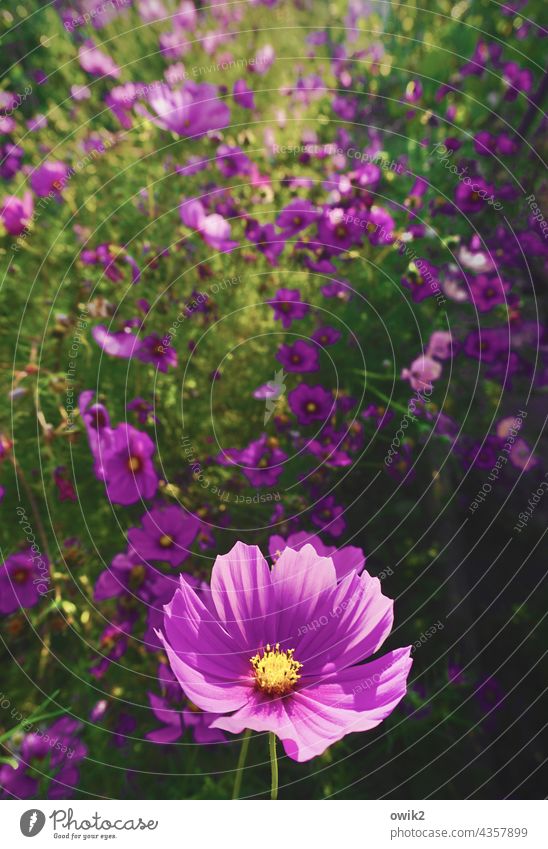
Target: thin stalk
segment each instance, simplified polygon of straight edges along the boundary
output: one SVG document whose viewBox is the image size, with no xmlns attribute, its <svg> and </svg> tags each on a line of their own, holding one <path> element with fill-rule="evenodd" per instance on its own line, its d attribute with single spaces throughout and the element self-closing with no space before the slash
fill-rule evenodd
<svg viewBox="0 0 548 849">
<path fill-rule="evenodd" d="M 248 752 L 250 738 L 252 733 L 250 729 L 246 729 L 243 736 L 237 767 L 232 797 L 233 800 L 238 799 L 240 794 L 244 770 Z"/>
<path fill-rule="evenodd" d="M 271 765 L 271 800 L 278 800 L 278 785 L 279 781 L 278 774 L 278 765 L 276 747 L 276 737 L 273 732 L 269 732 L 269 750 Z"/>
</svg>

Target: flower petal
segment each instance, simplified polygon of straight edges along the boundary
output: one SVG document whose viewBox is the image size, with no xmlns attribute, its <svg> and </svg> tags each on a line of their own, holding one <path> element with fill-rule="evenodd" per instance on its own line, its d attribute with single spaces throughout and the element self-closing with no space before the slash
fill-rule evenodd
<svg viewBox="0 0 548 849">
<path fill-rule="evenodd" d="M 204 710 L 221 713 L 241 707 L 247 700 L 252 681 L 248 653 L 239 651 L 233 639 L 211 615 L 192 588 L 181 578 L 180 585 L 170 604 L 165 606 L 164 628 L 165 634 L 157 633 L 168 655 L 171 667 L 185 693 L 196 705 Z M 250 681 L 245 681 L 248 673 Z"/>
<path fill-rule="evenodd" d="M 393 601 L 382 594 L 379 580 L 365 571 L 359 576 L 353 571 L 326 597 L 310 619 L 301 623 L 299 630 L 299 640 L 295 648 L 295 657 L 304 664 L 303 674 L 312 675 L 321 673 L 325 674 L 354 664 L 373 654 L 380 646 L 390 632 L 393 621 Z"/>
<path fill-rule="evenodd" d="M 276 642 L 276 619 L 270 570 L 258 547 L 237 542 L 228 554 L 217 557 L 213 569 L 211 580 L 212 601 L 220 619 L 226 629 L 234 638 L 238 645 L 248 653 L 248 658 L 268 642 Z"/>
</svg>

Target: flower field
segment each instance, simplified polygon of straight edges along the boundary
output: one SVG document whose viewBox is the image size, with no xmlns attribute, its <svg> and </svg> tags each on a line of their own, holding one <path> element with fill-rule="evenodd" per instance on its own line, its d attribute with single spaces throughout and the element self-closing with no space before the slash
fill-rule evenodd
<svg viewBox="0 0 548 849">
<path fill-rule="evenodd" d="M 543 544 L 548 506 L 546 444 L 548 207 L 546 201 L 545 35 L 541 0 L 398 3 L 381 0 L 116 0 L 24 1 L 0 10 L 0 665 L 0 797 L 7 799 L 392 799 L 540 798 L 544 751 L 541 659 L 546 646 Z"/>
</svg>

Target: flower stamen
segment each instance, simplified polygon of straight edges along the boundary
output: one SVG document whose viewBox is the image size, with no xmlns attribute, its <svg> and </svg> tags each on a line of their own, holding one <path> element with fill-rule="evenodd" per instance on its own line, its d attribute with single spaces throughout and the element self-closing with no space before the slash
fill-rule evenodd
<svg viewBox="0 0 548 849">
<path fill-rule="evenodd" d="M 291 691 L 298 680 L 301 676 L 298 671 L 304 665 L 293 658 L 294 649 L 280 651 L 280 644 L 276 643 L 273 648 L 269 643 L 264 650 L 260 650 L 250 661 L 254 671 L 256 683 L 258 688 L 269 695 L 278 696 L 284 695 Z"/>
</svg>

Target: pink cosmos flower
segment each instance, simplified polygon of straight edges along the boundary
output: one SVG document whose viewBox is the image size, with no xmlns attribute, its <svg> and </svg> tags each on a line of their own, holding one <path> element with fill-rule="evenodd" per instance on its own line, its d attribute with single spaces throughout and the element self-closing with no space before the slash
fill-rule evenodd
<svg viewBox="0 0 548 849">
<path fill-rule="evenodd" d="M 6 196 L 4 199 L 0 208 L 0 220 L 9 234 L 16 236 L 21 234 L 29 223 L 32 217 L 34 208 L 34 204 L 31 192 L 26 192 L 22 200 L 15 196 Z"/>
<path fill-rule="evenodd" d="M 172 90 L 167 84 L 159 84 L 151 87 L 148 96 L 148 103 L 156 114 L 152 115 L 143 107 L 137 107 L 137 111 L 146 117 L 159 127 L 185 137 L 197 138 L 210 131 L 223 129 L 230 124 L 230 111 L 228 105 L 217 98 L 217 86 L 205 83 L 198 83 L 188 80 L 180 89 Z"/>
<path fill-rule="evenodd" d="M 120 76 L 121 70 L 110 56 L 99 49 L 90 40 L 79 49 L 78 58 L 82 69 L 91 75 L 99 77 L 108 76 L 115 78 Z"/>
<path fill-rule="evenodd" d="M 244 79 L 239 79 L 234 83 L 233 90 L 233 96 L 236 103 L 243 108 L 250 109 L 255 109 L 254 94 L 252 89 L 248 87 Z"/>
<path fill-rule="evenodd" d="M 32 189 L 38 197 L 46 197 L 52 190 L 59 197 L 66 181 L 69 169 L 63 162 L 56 161 L 46 162 L 33 172 L 30 179 Z"/>
<path fill-rule="evenodd" d="M 184 225 L 197 231 L 206 243 L 215 250 L 222 252 L 230 252 L 239 244 L 231 239 L 231 226 L 220 214 L 214 213 L 208 215 L 200 201 L 191 199 L 182 203 L 179 208 L 181 219 Z"/>
<path fill-rule="evenodd" d="M 421 355 L 414 360 L 409 369 L 403 369 L 401 375 L 402 379 L 407 379 L 414 390 L 431 392 L 433 386 L 432 381 L 436 380 L 441 376 L 442 370 L 441 364 L 428 355 Z"/>
<path fill-rule="evenodd" d="M 151 510 L 141 518 L 142 528 L 130 528 L 128 532 L 128 540 L 130 544 L 140 556 L 146 560 L 155 560 L 168 562 L 171 566 L 176 567 L 185 561 L 189 554 L 189 547 L 195 538 L 200 526 L 199 520 L 193 515 L 185 511 L 175 504 L 167 507 Z"/>
<path fill-rule="evenodd" d="M 431 336 L 426 351 L 426 355 L 438 359 L 444 360 L 449 358 L 453 355 L 454 342 L 450 331 L 434 331 Z"/>
<path fill-rule="evenodd" d="M 48 591 L 49 579 L 49 564 L 47 558 L 42 555 L 35 555 L 30 548 L 24 551 L 13 554 L 7 558 L 0 568 L 0 613 L 9 615 L 21 607 L 30 608 L 37 604 L 40 594 Z"/>
<path fill-rule="evenodd" d="M 322 754 L 328 747 L 352 732 L 369 730 L 385 719 L 405 696 L 411 647 L 396 649 L 367 664 L 360 663 L 378 650 L 392 629 L 394 603 L 382 594 L 379 580 L 364 572 L 359 576 L 354 570 L 339 583 L 332 559 L 319 556 L 312 546 L 306 545 L 298 552 L 286 547 L 271 571 L 258 548 L 238 542 L 228 554 L 216 558 L 211 579 L 211 597 L 205 604 L 183 579 L 170 604 L 165 607 L 164 630 L 160 635 L 173 671 L 186 696 L 203 710 L 221 715 L 210 726 L 238 734 L 245 729 L 274 732 L 281 740 L 288 757 L 302 762 Z"/>
</svg>

